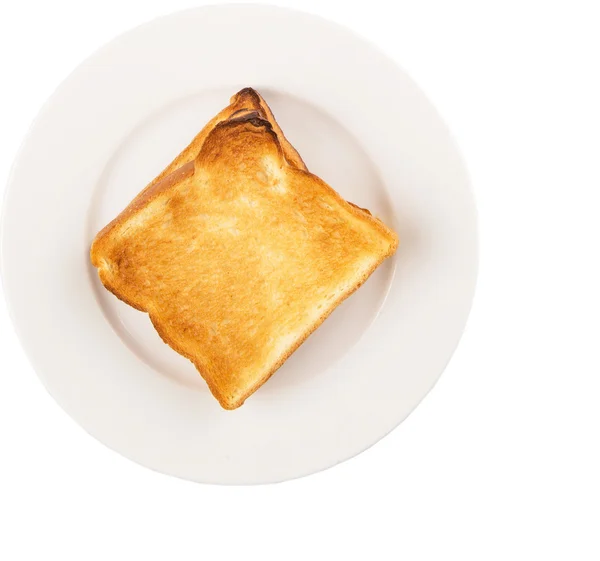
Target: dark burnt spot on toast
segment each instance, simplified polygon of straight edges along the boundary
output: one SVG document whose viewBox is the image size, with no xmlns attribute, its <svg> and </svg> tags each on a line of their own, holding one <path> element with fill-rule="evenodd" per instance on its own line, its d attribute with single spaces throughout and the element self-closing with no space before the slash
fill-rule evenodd
<svg viewBox="0 0 600 561">
<path fill-rule="evenodd" d="M 249 96 L 249 97 L 253 98 L 254 101 L 258 103 L 260 102 L 260 98 L 258 94 L 253 88 L 249 87 L 245 87 L 236 94 L 237 97 Z"/>
<path fill-rule="evenodd" d="M 242 114 L 249 113 L 247 112 L 252 112 L 253 110 L 246 108 L 242 108 L 232 113 L 229 118 L 230 119 L 234 118 L 236 115 L 239 116 Z"/>
<path fill-rule="evenodd" d="M 262 118 L 258 111 L 249 111 L 237 117 L 229 119 L 216 126 L 224 126 L 232 124 L 241 123 L 249 123 L 256 127 L 263 127 L 269 130 L 273 129 L 271 123 L 267 120 Z"/>
</svg>

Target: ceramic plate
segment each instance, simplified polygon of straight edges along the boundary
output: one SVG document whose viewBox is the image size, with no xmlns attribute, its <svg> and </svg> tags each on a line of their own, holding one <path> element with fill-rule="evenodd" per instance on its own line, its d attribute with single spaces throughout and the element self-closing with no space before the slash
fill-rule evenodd
<svg viewBox="0 0 600 561">
<path fill-rule="evenodd" d="M 117 38 L 81 64 L 61 85 L 39 113 L 14 164 L 4 204 L 1 242 L 4 289 L 15 327 L 37 373 L 56 401 L 89 433 L 114 450 L 151 469 L 200 482 L 231 484 L 275 482 L 313 473 L 349 458 L 376 442 L 405 419 L 438 379 L 456 346 L 465 325 L 474 290 L 477 264 L 476 217 L 465 167 L 447 128 L 427 99 L 404 72 L 376 48 L 345 28 L 310 15 L 267 6 L 232 5 L 185 11 L 145 24 Z M 347 199 L 373 212 L 398 231 L 402 243 L 395 257 L 386 261 L 360 290 L 343 303 L 272 378 L 237 411 L 223 411 L 191 364 L 162 343 L 146 315 L 127 307 L 101 287 L 88 256 L 91 240 L 191 139 L 227 103 L 231 95 L 246 85 L 261 91 L 286 134 L 311 169 Z"/>
</svg>

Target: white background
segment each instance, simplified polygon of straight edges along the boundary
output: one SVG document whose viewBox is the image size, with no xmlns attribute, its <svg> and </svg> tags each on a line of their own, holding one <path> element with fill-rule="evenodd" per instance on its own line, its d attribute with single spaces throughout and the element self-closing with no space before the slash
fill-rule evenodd
<svg viewBox="0 0 600 561">
<path fill-rule="evenodd" d="M 600 558 L 600 42 L 598 2 L 442 0 L 345 2 L 297 0 L 277 4 L 298 7 L 343 23 L 379 44 L 413 76 L 440 111 L 457 138 L 470 170 L 480 213 L 481 263 L 475 304 L 463 340 L 439 383 L 412 415 L 388 437 L 352 461 L 308 478 L 271 486 L 224 488 L 198 485 L 160 475 L 129 462 L 97 443 L 60 410 L 38 381 L 16 339 L 2 301 L 0 313 L 0 559 L 181 559 L 383 559 L 432 560 L 559 559 L 596 560 Z M 193 3 L 179 0 L 39 1 L 4 4 L 0 11 L 0 178 L 4 184 L 20 143 L 41 104 L 68 73 L 99 46 L 134 25 Z"/>
</svg>

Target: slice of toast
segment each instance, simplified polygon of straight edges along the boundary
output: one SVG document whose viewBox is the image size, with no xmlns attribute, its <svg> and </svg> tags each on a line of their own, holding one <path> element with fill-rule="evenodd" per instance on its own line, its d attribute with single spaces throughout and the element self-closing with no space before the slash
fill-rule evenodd
<svg viewBox="0 0 600 561">
<path fill-rule="evenodd" d="M 207 135 L 195 160 L 189 161 L 142 192 L 128 207 L 96 236 L 91 248 L 91 259 L 105 287 L 131 306 L 146 312 L 164 341 L 194 364 L 223 408 L 235 409 L 259 388 L 346 297 L 355 292 L 384 259 L 393 254 L 399 241 L 395 233 L 384 224 L 345 201 L 322 180 L 290 162 L 273 125 L 258 112 L 244 112 L 217 123 Z"/>
</svg>

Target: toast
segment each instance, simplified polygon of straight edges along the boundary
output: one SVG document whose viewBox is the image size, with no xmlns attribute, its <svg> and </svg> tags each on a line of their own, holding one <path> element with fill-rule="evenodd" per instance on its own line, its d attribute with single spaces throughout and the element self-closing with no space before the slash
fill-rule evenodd
<svg viewBox="0 0 600 561">
<path fill-rule="evenodd" d="M 272 120 L 263 118 L 264 112 L 245 110 L 216 122 L 203 139 L 197 155 L 144 189 L 93 241 L 90 256 L 104 286 L 127 304 L 147 313 L 164 342 L 192 361 L 223 408 L 236 409 L 262 385 L 341 302 L 361 286 L 382 261 L 393 254 L 399 242 L 396 234 L 379 220 L 342 199 L 329 185 L 305 169 L 300 158 L 294 162 Z"/>
</svg>

